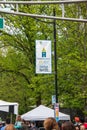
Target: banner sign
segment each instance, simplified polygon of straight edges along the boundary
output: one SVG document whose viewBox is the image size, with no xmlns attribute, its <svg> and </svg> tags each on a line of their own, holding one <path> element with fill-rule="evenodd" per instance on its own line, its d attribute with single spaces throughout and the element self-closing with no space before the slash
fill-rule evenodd
<svg viewBox="0 0 87 130">
<path fill-rule="evenodd" d="M 56 95 L 52 95 L 52 104 L 53 106 L 56 102 Z"/>
<path fill-rule="evenodd" d="M 51 61 L 51 41 L 49 40 L 36 40 L 36 73 L 45 74 L 50 74 L 52 72 Z"/>
<path fill-rule="evenodd" d="M 57 103 L 55 103 L 54 107 L 55 117 L 57 123 L 59 120 L 59 104 Z"/>
</svg>

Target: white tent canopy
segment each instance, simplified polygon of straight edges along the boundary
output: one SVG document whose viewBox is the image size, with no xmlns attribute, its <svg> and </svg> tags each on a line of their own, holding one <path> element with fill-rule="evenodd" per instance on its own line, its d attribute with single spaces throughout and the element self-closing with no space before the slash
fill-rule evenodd
<svg viewBox="0 0 87 130">
<path fill-rule="evenodd" d="M 32 120 L 37 121 L 44 120 L 49 117 L 54 117 L 54 110 L 45 106 L 41 105 L 40 106 L 22 115 L 21 118 L 25 120 Z M 70 115 L 69 115 L 59 112 L 59 120 L 70 120 Z"/>
<path fill-rule="evenodd" d="M 13 102 L 15 103 L 9 102 L 8 102 L 0 100 L 0 111 L 10 112 L 9 111 L 9 107 L 12 106 L 14 107 L 14 114 L 18 115 L 18 103 Z"/>
</svg>

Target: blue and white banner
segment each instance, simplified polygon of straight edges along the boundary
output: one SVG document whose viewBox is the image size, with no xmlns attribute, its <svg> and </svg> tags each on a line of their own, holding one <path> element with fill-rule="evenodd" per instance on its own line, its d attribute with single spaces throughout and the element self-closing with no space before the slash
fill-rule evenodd
<svg viewBox="0 0 87 130">
<path fill-rule="evenodd" d="M 56 102 L 56 95 L 52 95 L 52 104 L 53 106 Z"/>
<path fill-rule="evenodd" d="M 56 103 L 54 105 L 54 115 L 57 123 L 59 120 L 59 105 L 60 104 Z"/>
<path fill-rule="evenodd" d="M 52 72 L 51 61 L 51 41 L 49 40 L 36 40 L 36 73 L 45 74 L 50 74 Z"/>
</svg>

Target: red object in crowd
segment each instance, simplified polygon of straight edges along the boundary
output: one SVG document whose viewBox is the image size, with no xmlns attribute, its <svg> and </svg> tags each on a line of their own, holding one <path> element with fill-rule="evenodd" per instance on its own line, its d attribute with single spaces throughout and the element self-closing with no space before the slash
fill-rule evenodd
<svg viewBox="0 0 87 130">
<path fill-rule="evenodd" d="M 75 122 L 80 122 L 80 121 L 79 117 L 75 117 Z"/>
<path fill-rule="evenodd" d="M 87 123 L 84 123 L 84 126 L 86 130 L 87 128 Z"/>
</svg>

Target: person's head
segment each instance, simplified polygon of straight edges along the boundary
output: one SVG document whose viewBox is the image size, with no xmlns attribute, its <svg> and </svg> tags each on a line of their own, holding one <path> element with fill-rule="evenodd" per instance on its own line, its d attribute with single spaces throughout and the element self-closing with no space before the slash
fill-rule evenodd
<svg viewBox="0 0 87 130">
<path fill-rule="evenodd" d="M 36 125 L 35 121 L 31 121 L 31 126 L 36 126 Z"/>
<path fill-rule="evenodd" d="M 6 130 L 17 130 L 15 129 L 13 124 L 10 124 L 6 126 L 5 129 Z"/>
<path fill-rule="evenodd" d="M 6 120 L 6 124 L 10 124 L 10 118 L 7 118 Z"/>
<path fill-rule="evenodd" d="M 73 123 L 69 121 L 67 121 L 63 123 L 62 126 L 62 130 L 75 130 L 75 127 Z"/>
<path fill-rule="evenodd" d="M 16 121 L 21 121 L 21 116 L 19 114 L 16 118 Z"/>
<path fill-rule="evenodd" d="M 75 119 L 75 122 L 79 123 L 77 122 L 80 122 L 80 118 L 79 117 L 75 117 L 74 121 Z"/>
<path fill-rule="evenodd" d="M 56 129 L 54 130 L 59 130 L 58 124 L 54 118 L 52 117 L 50 117 L 46 119 L 45 118 L 44 125 L 45 130 L 51 130 Z"/>
</svg>

